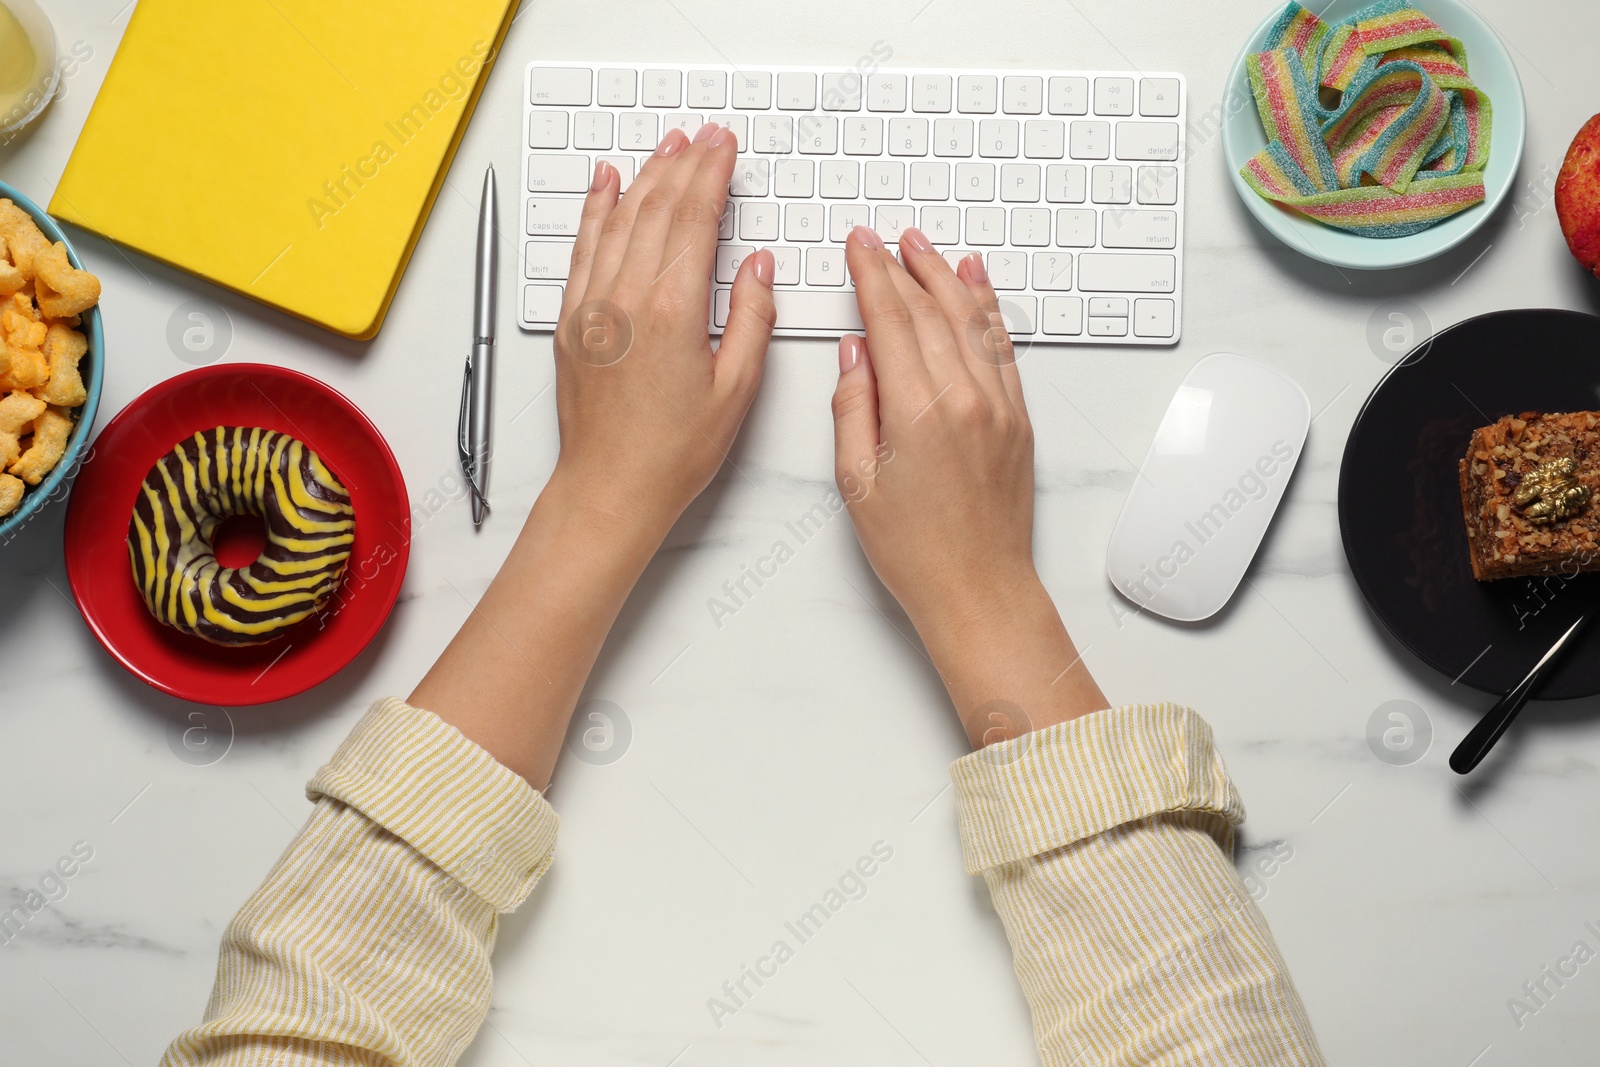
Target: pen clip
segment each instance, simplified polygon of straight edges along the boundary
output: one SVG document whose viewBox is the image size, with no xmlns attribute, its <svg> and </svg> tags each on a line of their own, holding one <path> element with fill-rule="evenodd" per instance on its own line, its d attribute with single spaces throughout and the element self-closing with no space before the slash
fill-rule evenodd
<svg viewBox="0 0 1600 1067">
<path fill-rule="evenodd" d="M 469 355 L 464 367 L 461 398 L 459 407 L 457 443 L 459 460 L 463 473 L 467 480 L 470 492 L 475 499 L 486 504 L 468 440 L 468 426 L 470 391 L 474 371 L 472 359 Z"/>
</svg>

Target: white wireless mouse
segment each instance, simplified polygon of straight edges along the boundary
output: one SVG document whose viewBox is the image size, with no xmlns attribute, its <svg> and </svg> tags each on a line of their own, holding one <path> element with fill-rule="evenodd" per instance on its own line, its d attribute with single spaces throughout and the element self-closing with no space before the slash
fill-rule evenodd
<svg viewBox="0 0 1600 1067">
<path fill-rule="evenodd" d="M 1138 606 L 1170 619 L 1187 622 L 1204 620 L 1219 611 L 1236 591 L 1267 530 L 1301 454 L 1310 423 L 1309 400 L 1297 383 L 1259 362 L 1221 352 L 1205 357 L 1192 368 L 1170 403 L 1115 526 L 1108 551 L 1108 576 L 1118 591 Z"/>
</svg>

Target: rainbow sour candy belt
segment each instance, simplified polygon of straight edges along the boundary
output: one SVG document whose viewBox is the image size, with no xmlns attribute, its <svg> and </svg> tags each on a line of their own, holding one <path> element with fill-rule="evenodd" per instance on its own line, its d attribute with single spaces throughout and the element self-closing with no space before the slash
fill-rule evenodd
<svg viewBox="0 0 1600 1067">
<path fill-rule="evenodd" d="M 1243 167 L 1240 175 L 1259 194 L 1328 225 L 1369 237 L 1400 237 L 1419 232 L 1485 199 L 1482 171 L 1488 161 L 1491 127 L 1491 101 L 1469 78 L 1465 47 L 1423 14 L 1400 0 L 1383 0 L 1331 26 L 1292 1 L 1267 34 L 1267 50 L 1250 56 L 1247 63 L 1252 88 L 1269 144 Z M 1330 110 L 1322 106 L 1317 89 L 1338 91 L 1338 106 Z"/>
</svg>

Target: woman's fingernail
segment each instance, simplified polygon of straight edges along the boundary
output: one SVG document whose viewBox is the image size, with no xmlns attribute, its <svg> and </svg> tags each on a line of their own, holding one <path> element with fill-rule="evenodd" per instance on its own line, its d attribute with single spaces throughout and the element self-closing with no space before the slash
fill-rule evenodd
<svg viewBox="0 0 1600 1067">
<path fill-rule="evenodd" d="M 692 139 L 694 143 L 701 143 L 710 139 L 721 126 L 715 122 L 706 122 L 696 133 Z"/>
<path fill-rule="evenodd" d="M 715 149 L 731 143 L 736 143 L 736 134 L 728 127 L 722 126 L 712 135 L 709 141 L 709 147 Z"/>
<path fill-rule="evenodd" d="M 987 283 L 988 278 L 982 254 L 974 252 L 965 257 L 961 262 L 967 266 L 970 279 L 977 283 Z"/>
<path fill-rule="evenodd" d="M 769 288 L 773 285 L 775 269 L 775 256 L 771 251 L 763 249 L 753 254 L 752 259 L 752 270 L 758 281 Z"/>
<path fill-rule="evenodd" d="M 591 192 L 598 191 L 610 183 L 610 177 L 614 169 L 610 164 L 602 160 L 597 162 L 590 188 Z"/>
<path fill-rule="evenodd" d="M 675 127 L 660 141 L 655 154 L 663 157 L 672 155 L 688 145 L 688 137 L 679 129 Z"/>
<path fill-rule="evenodd" d="M 908 228 L 901 233 L 899 244 L 919 253 L 934 251 L 931 243 L 919 229 L 913 228 Z"/>
<path fill-rule="evenodd" d="M 869 249 L 880 250 L 886 247 L 880 235 L 874 230 L 868 227 L 857 225 L 851 232 L 856 239 Z"/>
<path fill-rule="evenodd" d="M 863 341 L 862 337 L 852 334 L 842 336 L 839 352 L 840 376 L 852 371 L 859 364 Z"/>
</svg>

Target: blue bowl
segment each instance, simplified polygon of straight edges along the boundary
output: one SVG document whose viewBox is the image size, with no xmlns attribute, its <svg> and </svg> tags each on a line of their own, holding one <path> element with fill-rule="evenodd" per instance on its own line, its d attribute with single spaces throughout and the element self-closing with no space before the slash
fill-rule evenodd
<svg viewBox="0 0 1600 1067">
<path fill-rule="evenodd" d="M 83 314 L 81 329 L 87 339 L 87 350 L 79 365 L 87 395 L 85 402 L 77 411 L 77 420 L 61 460 L 39 485 L 27 487 L 18 509 L 0 521 L 0 546 L 8 544 L 17 533 L 52 501 L 67 499 L 75 473 L 87 457 L 87 444 L 92 434 L 103 383 L 104 338 L 100 309 L 98 304 Z M 5 182 L 0 182 L 0 198 L 10 199 L 30 215 L 49 241 L 65 243 L 68 261 L 79 270 L 85 268 L 72 242 L 53 218 L 27 197 Z"/>
<path fill-rule="evenodd" d="M 1415 6 L 1466 46 L 1470 77 L 1490 97 L 1493 113 L 1489 162 L 1484 173 L 1486 201 L 1446 219 L 1428 229 L 1406 237 L 1378 238 L 1361 236 L 1316 222 L 1260 196 L 1240 177 L 1240 170 L 1267 142 L 1252 94 L 1245 63 L 1249 54 L 1262 50 L 1268 32 L 1287 3 L 1274 0 L 1273 6 L 1239 54 L 1228 78 L 1222 135 L 1232 182 L 1249 210 L 1262 225 L 1285 244 L 1310 257 L 1340 267 L 1368 270 L 1407 267 L 1441 254 L 1464 241 L 1492 216 L 1509 192 L 1522 158 L 1526 120 L 1523 90 L 1514 62 L 1496 33 L 1466 0 L 1416 0 Z M 1333 23 L 1370 5 L 1371 0 L 1331 0 L 1324 6 L 1306 1 L 1305 5 Z"/>
</svg>

